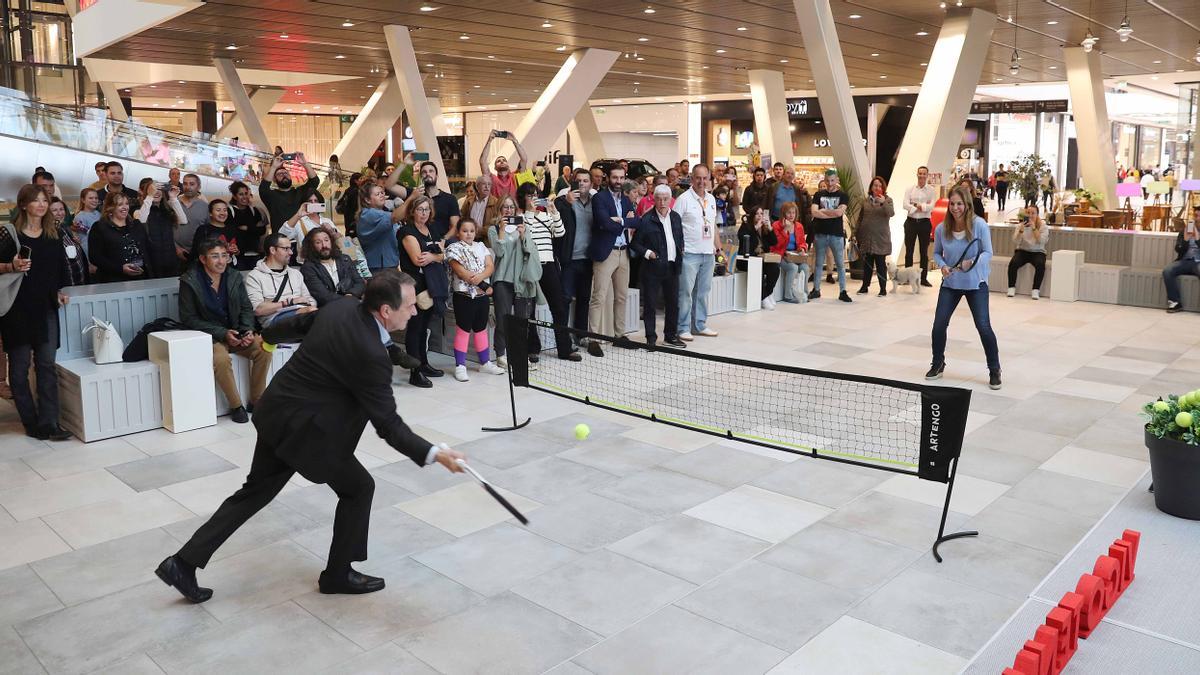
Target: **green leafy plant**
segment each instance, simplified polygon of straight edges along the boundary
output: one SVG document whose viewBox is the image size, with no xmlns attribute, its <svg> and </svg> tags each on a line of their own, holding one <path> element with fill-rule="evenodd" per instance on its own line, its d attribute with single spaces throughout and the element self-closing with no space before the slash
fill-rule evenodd
<svg viewBox="0 0 1200 675">
<path fill-rule="evenodd" d="M 850 201 L 846 213 L 846 223 L 856 223 L 858 215 L 865 197 L 865 191 L 852 168 L 846 167 L 837 167 L 836 170 L 841 188 L 848 196 Z"/>
<path fill-rule="evenodd" d="M 1195 446 L 1200 445 L 1200 389 L 1178 396 L 1172 395 L 1144 405 L 1141 413 L 1147 422 L 1146 429 L 1152 435 L 1158 438 L 1169 438 Z"/>
<path fill-rule="evenodd" d="M 1073 189 L 1073 193 L 1077 201 L 1086 200 L 1090 202 L 1094 205 L 1098 205 L 1101 201 L 1101 196 L 1097 193 L 1091 191 L 1083 187 Z"/>
<path fill-rule="evenodd" d="M 1051 169 L 1049 163 L 1036 154 L 1028 154 L 1019 157 L 1010 167 L 1009 171 L 1010 183 L 1015 184 L 1020 194 L 1025 195 L 1036 194 L 1040 188 L 1040 177 Z"/>
</svg>

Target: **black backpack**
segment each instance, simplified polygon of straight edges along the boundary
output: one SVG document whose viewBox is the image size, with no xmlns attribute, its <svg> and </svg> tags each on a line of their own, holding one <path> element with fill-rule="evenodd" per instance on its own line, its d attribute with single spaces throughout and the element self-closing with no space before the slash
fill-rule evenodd
<svg viewBox="0 0 1200 675">
<path fill-rule="evenodd" d="M 127 362 L 132 362 L 148 360 L 148 337 L 150 333 L 163 331 L 186 330 L 186 326 L 179 322 L 168 317 L 161 317 L 144 325 L 131 341 L 122 354 L 122 361 Z"/>
</svg>

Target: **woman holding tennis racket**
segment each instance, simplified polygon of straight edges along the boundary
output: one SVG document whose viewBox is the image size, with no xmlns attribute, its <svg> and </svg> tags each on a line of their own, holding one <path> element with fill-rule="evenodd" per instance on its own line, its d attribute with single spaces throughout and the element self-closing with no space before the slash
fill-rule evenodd
<svg viewBox="0 0 1200 675">
<path fill-rule="evenodd" d="M 937 227 L 934 236 L 934 258 L 943 275 L 932 332 L 932 365 L 925 377 L 929 380 L 941 379 L 945 365 L 946 332 L 950 319 L 961 300 L 965 297 L 984 348 L 989 372 L 989 387 L 994 390 L 1001 389 L 1001 371 L 996 337 L 990 323 L 988 279 L 992 249 L 989 229 L 985 220 L 975 215 L 972 209 L 972 196 L 967 188 L 960 185 L 951 190 L 946 219 Z"/>
</svg>

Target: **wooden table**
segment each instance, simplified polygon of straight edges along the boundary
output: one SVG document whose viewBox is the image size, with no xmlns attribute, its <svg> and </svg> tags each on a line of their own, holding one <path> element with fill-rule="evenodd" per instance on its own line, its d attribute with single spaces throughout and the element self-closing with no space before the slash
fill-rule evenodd
<svg viewBox="0 0 1200 675">
<path fill-rule="evenodd" d="M 1068 217 L 1067 224 L 1069 227 L 1084 228 L 1100 228 L 1102 225 L 1102 216 L 1098 214 L 1076 214 Z"/>
<path fill-rule="evenodd" d="M 1141 222 L 1142 229 L 1150 229 L 1154 231 L 1160 231 L 1164 229 L 1169 229 L 1170 207 L 1165 205 L 1148 205 L 1143 207 Z M 1161 227 L 1159 224 L 1161 220 Z"/>
</svg>

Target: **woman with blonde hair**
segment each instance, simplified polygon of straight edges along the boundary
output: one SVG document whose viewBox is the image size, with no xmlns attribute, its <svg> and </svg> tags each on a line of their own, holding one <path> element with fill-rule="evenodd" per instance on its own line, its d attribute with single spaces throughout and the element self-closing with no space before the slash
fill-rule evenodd
<svg viewBox="0 0 1200 675">
<path fill-rule="evenodd" d="M 941 379 L 945 364 L 945 349 L 947 328 L 951 317 L 961 300 L 966 299 L 983 346 L 989 371 L 989 387 L 994 390 L 1001 388 L 1001 373 L 996 336 L 990 323 L 988 278 L 992 253 L 990 233 L 986 220 L 975 215 L 971 209 L 971 192 L 961 184 L 951 190 L 946 217 L 934 232 L 934 259 L 941 271 L 943 277 L 938 299 L 932 331 L 932 365 L 925 377 L 929 380 Z"/>
<path fill-rule="evenodd" d="M 1008 266 L 1008 284 L 1007 297 L 1014 297 L 1016 293 L 1016 280 L 1018 272 L 1026 263 L 1034 267 L 1034 277 L 1031 292 L 1032 299 L 1036 300 L 1040 298 L 1040 289 L 1044 278 L 1047 254 L 1046 247 L 1049 236 L 1049 229 L 1041 218 L 1037 204 L 1028 204 L 1024 209 L 1022 221 L 1014 230 L 1013 236 L 1015 250 Z"/>
<path fill-rule="evenodd" d="M 508 368 L 505 317 L 514 314 L 523 318 L 531 318 L 540 296 L 539 284 L 542 270 L 536 242 L 529 236 L 525 221 L 519 214 L 515 198 L 509 194 L 500 199 L 497 216 L 488 229 L 488 238 L 495 262 L 492 279 L 494 310 L 496 325 L 494 346 L 497 358 L 496 364 L 502 368 Z M 530 353 L 530 359 L 537 359 L 536 354 Z"/>
</svg>

